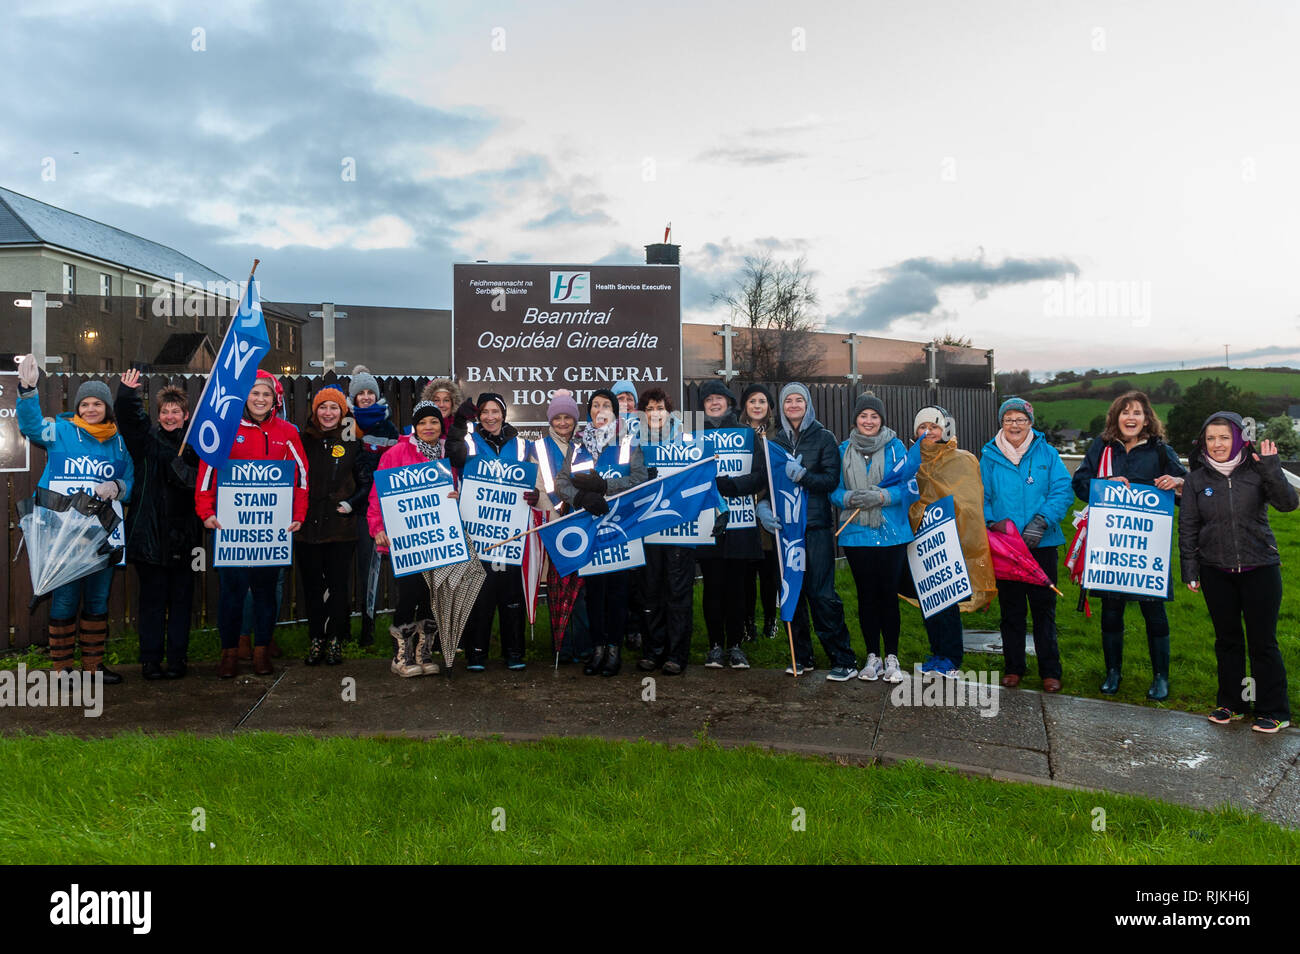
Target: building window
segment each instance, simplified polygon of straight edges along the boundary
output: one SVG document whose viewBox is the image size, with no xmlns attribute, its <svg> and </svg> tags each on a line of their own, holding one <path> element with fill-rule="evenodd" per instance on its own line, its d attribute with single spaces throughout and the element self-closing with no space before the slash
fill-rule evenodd
<svg viewBox="0 0 1300 954">
<path fill-rule="evenodd" d="M 136 318 L 143 320 L 146 318 L 145 305 L 145 285 L 140 283 L 135 283 L 136 309 Z"/>
<path fill-rule="evenodd" d="M 114 369 L 113 365 L 114 363 L 112 358 L 103 358 L 99 359 L 99 370 L 102 372 L 107 372 L 111 373 Z"/>
<path fill-rule="evenodd" d="M 291 324 L 288 328 L 288 350 L 292 353 L 295 349 L 295 329 Z"/>
<path fill-rule="evenodd" d="M 171 293 L 168 297 L 168 306 L 166 314 L 166 325 L 169 327 L 176 327 L 178 318 L 181 308 L 181 299 L 177 294 Z"/>
<path fill-rule="evenodd" d="M 100 274 L 99 279 L 101 302 L 101 310 L 106 312 L 110 310 L 111 306 L 112 286 L 112 277 L 104 274 Z"/>
<path fill-rule="evenodd" d="M 279 322 L 274 322 L 275 335 L 274 336 L 274 346 L 278 351 L 281 347 L 281 326 Z"/>
<path fill-rule="evenodd" d="M 75 280 L 76 273 L 75 266 L 66 263 L 62 265 L 63 277 L 63 294 L 74 297 L 76 293 Z"/>
<path fill-rule="evenodd" d="M 64 355 L 64 370 L 71 373 L 75 373 L 77 370 L 76 354 L 70 353 Z"/>
</svg>

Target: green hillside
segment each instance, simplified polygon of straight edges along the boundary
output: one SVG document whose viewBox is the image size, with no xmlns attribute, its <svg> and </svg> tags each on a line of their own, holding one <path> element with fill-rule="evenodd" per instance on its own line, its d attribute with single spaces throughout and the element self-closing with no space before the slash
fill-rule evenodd
<svg viewBox="0 0 1300 954">
<path fill-rule="evenodd" d="M 1111 402 L 1109 397 L 1100 399 L 1078 398 L 1059 400 L 1048 400 L 1035 396 L 1034 401 L 1036 427 L 1051 426 L 1060 421 L 1066 421 L 1065 427 L 1087 430 L 1090 422 L 1095 416 L 1105 414 Z M 1153 409 L 1161 421 L 1167 421 L 1169 413 L 1174 405 L 1170 403 L 1153 403 Z"/>
<path fill-rule="evenodd" d="M 1126 373 L 1113 377 L 1092 379 L 1092 388 L 1108 390 L 1118 381 L 1125 380 L 1138 390 L 1150 390 L 1160 386 L 1166 378 L 1173 379 L 1184 389 L 1204 378 L 1217 378 L 1240 389 L 1243 393 L 1252 391 L 1262 397 L 1277 396 L 1292 396 L 1300 404 L 1300 369 L 1289 371 L 1250 369 L 1225 369 L 1220 367 L 1189 370 L 1167 370 L 1138 373 Z M 1035 388 L 1033 392 L 1039 399 L 1049 399 L 1050 395 L 1077 390 L 1083 382 L 1073 382 Z"/>
</svg>

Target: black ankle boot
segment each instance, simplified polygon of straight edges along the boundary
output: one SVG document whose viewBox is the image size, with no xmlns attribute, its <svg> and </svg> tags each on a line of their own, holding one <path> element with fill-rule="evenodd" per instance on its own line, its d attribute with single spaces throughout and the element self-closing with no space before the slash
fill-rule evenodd
<svg viewBox="0 0 1300 954">
<path fill-rule="evenodd" d="M 325 660 L 325 644 L 323 639 L 317 638 L 311 638 L 309 645 L 309 652 L 304 661 L 306 665 L 313 666 L 318 665 Z"/>
<path fill-rule="evenodd" d="M 616 646 L 610 646 L 605 648 L 603 667 L 600 670 L 600 675 L 608 677 L 617 675 L 621 667 L 621 656 L 620 647 Z"/>
<path fill-rule="evenodd" d="M 1121 679 L 1123 648 L 1123 633 L 1102 633 L 1102 643 L 1106 669 L 1106 677 L 1100 687 L 1100 693 L 1112 695 L 1118 692 Z"/>
<path fill-rule="evenodd" d="M 591 659 L 586 664 L 583 671 L 585 675 L 591 676 L 600 673 L 604 665 L 606 653 L 606 648 L 603 646 L 597 646 L 593 652 Z"/>
</svg>

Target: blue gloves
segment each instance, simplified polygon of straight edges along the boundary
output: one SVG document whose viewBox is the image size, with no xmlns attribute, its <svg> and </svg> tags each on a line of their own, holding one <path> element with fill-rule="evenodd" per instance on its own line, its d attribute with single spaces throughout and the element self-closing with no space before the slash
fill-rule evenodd
<svg viewBox="0 0 1300 954">
<path fill-rule="evenodd" d="M 756 512 L 758 521 L 768 532 L 773 533 L 777 532 L 781 526 L 776 518 L 769 501 L 765 499 L 757 502 Z"/>
<path fill-rule="evenodd" d="M 786 461 L 785 470 L 787 478 L 793 482 L 798 483 L 807 472 L 807 468 L 802 465 L 802 454 L 790 460 Z"/>
</svg>

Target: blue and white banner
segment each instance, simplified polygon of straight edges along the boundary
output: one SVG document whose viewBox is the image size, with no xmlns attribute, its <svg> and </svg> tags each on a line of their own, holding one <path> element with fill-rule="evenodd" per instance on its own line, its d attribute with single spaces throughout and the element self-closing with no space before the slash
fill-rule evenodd
<svg viewBox="0 0 1300 954">
<path fill-rule="evenodd" d="M 81 491 L 93 497 L 96 484 L 122 477 L 113 461 L 91 456 L 69 456 L 52 452 L 47 460 L 48 485 L 50 490 L 68 496 Z M 125 527 L 123 507 L 119 501 L 114 500 L 112 506 L 120 521 L 109 537 L 109 545 L 115 548 L 125 548 Z M 125 565 L 125 549 L 116 565 Z"/>
<path fill-rule="evenodd" d="M 1095 478 L 1090 484 L 1087 543 L 1081 586 L 1086 589 L 1165 599 L 1169 599 L 1174 493 L 1149 486 Z"/>
<path fill-rule="evenodd" d="M 497 457 L 476 456 L 468 458 L 462 473 L 459 504 L 464 531 L 475 544 L 483 559 L 495 564 L 522 566 L 525 542 L 522 538 L 484 550 L 488 546 L 525 532 L 531 527 L 530 507 L 523 495 L 536 487 L 537 463 Z"/>
<path fill-rule="evenodd" d="M 269 350 L 269 341 L 256 283 L 250 275 L 236 315 L 232 321 L 194 412 L 184 439 L 209 466 L 219 469 L 228 460 L 245 403 L 254 383 L 260 362 Z"/>
<path fill-rule="evenodd" d="M 645 444 L 641 446 L 645 466 L 656 468 L 660 476 L 669 476 L 703 460 L 706 455 L 705 447 L 699 442 L 679 442 L 663 444 Z M 714 508 L 706 506 L 695 520 L 646 536 L 643 541 L 647 544 L 668 544 L 691 547 L 713 543 L 712 532 L 714 527 L 716 512 Z"/>
<path fill-rule="evenodd" d="M 214 532 L 214 567 L 261 567 L 291 565 L 292 561 L 292 534 L 287 530 L 292 521 L 295 463 L 291 461 L 236 461 L 218 470 L 216 517 L 222 528 Z"/>
<path fill-rule="evenodd" d="M 620 544 L 694 520 L 705 507 L 712 506 L 716 496 L 717 461 L 710 457 L 675 474 L 642 484 L 608 498 L 609 511 L 598 518 L 586 511 L 579 511 L 549 524 L 539 532 L 559 576 L 568 575 L 590 562 L 595 551 Z"/>
<path fill-rule="evenodd" d="M 644 539 L 634 539 L 594 551 L 590 562 L 579 569 L 578 574 L 581 578 L 641 567 L 645 565 Z"/>
<path fill-rule="evenodd" d="M 457 500 L 447 495 L 454 489 L 450 468 L 444 461 L 432 461 L 428 463 L 376 470 L 374 478 L 385 533 L 388 537 L 394 576 L 401 577 L 468 560 L 469 555 Z"/>
<path fill-rule="evenodd" d="M 750 427 L 734 428 L 702 429 L 694 436 L 703 446 L 706 454 L 715 454 L 719 457 L 718 472 L 719 476 L 739 477 L 749 475 L 752 471 L 755 433 Z M 725 498 L 729 512 L 728 529 L 739 529 L 757 527 L 756 504 L 753 494 L 734 498 Z"/>
<path fill-rule="evenodd" d="M 764 438 L 763 442 L 768 456 L 769 491 L 774 514 L 780 525 L 775 536 L 780 555 L 781 586 L 780 595 L 781 620 L 788 622 L 794 618 L 806 569 L 806 542 L 807 499 L 804 489 L 786 476 L 786 463 L 793 459 L 787 451 Z"/>
<path fill-rule="evenodd" d="M 907 545 L 907 554 L 919 604 L 924 617 L 928 618 L 953 604 L 971 597 L 972 591 L 958 534 L 953 497 L 947 496 L 927 505 L 914 540 Z"/>
</svg>

